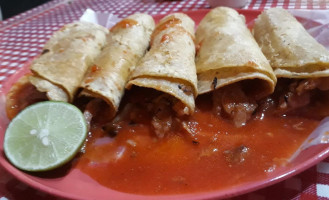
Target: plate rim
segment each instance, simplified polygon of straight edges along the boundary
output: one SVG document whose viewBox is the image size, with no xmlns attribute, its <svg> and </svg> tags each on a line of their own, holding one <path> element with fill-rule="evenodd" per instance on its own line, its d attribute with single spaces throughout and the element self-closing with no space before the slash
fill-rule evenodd
<svg viewBox="0 0 329 200">
<path fill-rule="evenodd" d="M 258 180 L 237 185 L 233 187 L 229 187 L 225 189 L 216 189 L 218 190 L 182 194 L 173 194 L 145 195 L 140 194 L 126 193 L 109 189 L 109 191 L 114 191 L 132 199 L 174 199 L 201 199 L 226 198 L 238 196 L 264 188 L 273 185 L 298 174 L 315 165 L 329 156 L 329 144 L 318 144 L 321 145 L 325 145 L 324 149 L 316 154 L 315 158 L 309 159 L 293 168 L 286 170 L 278 177 L 269 177 Z M 84 197 L 57 189 L 40 183 L 28 177 L 31 176 L 29 173 L 19 170 L 10 164 L 3 152 L 3 139 L 5 132 L 5 128 L 0 125 L 0 164 L 3 169 L 20 181 L 33 188 L 58 197 L 74 199 L 89 199 Z M 28 67 L 33 59 L 30 59 L 24 63 L 22 67 L 13 74 L 11 74 L 3 84 L 3 86 L 0 90 L 0 96 L 4 96 L 9 88 L 15 81 L 18 76 L 20 77 L 28 71 Z M 200 10 L 186 11 L 181 12 L 191 16 L 208 12 L 212 9 L 198 9 Z M 248 10 L 236 9 L 240 14 L 247 15 L 257 15 L 262 12 L 259 10 Z M 155 20 L 159 19 L 170 13 L 153 15 L 152 16 Z M 19 176 L 20 172 L 28 176 Z M 309 148 L 305 150 L 311 150 Z M 124 199 L 123 197 L 118 199 Z"/>
</svg>

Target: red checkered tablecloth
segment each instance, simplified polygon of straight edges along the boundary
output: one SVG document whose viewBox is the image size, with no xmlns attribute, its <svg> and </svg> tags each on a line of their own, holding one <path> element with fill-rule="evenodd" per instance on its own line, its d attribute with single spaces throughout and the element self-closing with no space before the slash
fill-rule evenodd
<svg viewBox="0 0 329 200">
<path fill-rule="evenodd" d="M 153 0 L 127 0 L 123 1 L 119 0 L 54 0 L 45 4 L 18 15 L 4 21 L 0 22 L 0 88 L 7 79 L 19 69 L 29 60 L 39 54 L 44 44 L 53 32 L 65 24 L 78 19 L 88 7 L 96 11 L 109 12 L 122 17 L 138 12 L 144 12 L 152 15 L 159 14 L 164 14 L 179 11 L 187 11 L 210 8 L 206 0 L 189 0 L 175 1 Z M 238 199 L 329 199 L 329 157 L 326 160 L 300 174 L 282 182 L 269 187 L 235 198 Z M 0 167 L 0 200 L 11 199 L 58 199 L 55 197 L 34 189 L 17 180 Z M 289 9 L 325 9 L 329 8 L 329 0 L 250 0 L 243 9 L 261 10 L 272 7 L 281 7 Z"/>
</svg>

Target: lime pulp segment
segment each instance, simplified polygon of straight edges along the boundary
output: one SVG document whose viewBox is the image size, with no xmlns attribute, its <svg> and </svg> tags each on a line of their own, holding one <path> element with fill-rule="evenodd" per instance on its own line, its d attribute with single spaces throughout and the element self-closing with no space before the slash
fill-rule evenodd
<svg viewBox="0 0 329 200">
<path fill-rule="evenodd" d="M 10 123 L 6 131 L 4 141 L 4 150 L 6 155 L 10 162 L 18 168 L 28 171 L 43 171 L 53 169 L 66 163 L 73 158 L 80 149 L 87 135 L 87 127 L 85 119 L 80 110 L 73 105 L 64 102 L 46 101 L 29 106 L 17 115 Z"/>
</svg>

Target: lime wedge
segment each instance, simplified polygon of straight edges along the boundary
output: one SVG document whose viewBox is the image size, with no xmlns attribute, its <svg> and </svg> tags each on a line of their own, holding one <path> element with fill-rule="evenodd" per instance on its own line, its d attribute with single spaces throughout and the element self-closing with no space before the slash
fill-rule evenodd
<svg viewBox="0 0 329 200">
<path fill-rule="evenodd" d="M 87 135 L 87 126 L 84 116 L 78 108 L 68 103 L 51 101 L 46 101 L 29 106 L 19 113 L 10 123 L 6 131 L 4 141 L 4 151 L 10 162 L 18 168 L 28 171 L 43 171 L 53 169 L 66 163 L 72 159 L 80 149 Z"/>
</svg>

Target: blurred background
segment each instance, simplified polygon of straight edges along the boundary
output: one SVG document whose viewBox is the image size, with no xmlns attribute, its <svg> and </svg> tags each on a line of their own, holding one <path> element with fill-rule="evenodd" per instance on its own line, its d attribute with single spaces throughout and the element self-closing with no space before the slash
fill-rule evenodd
<svg viewBox="0 0 329 200">
<path fill-rule="evenodd" d="M 1 19 L 3 20 L 18 14 L 25 11 L 42 4 L 47 2 L 51 0 L 0 0 L 0 9 L 1 7 L 0 14 L 0 21 Z"/>
</svg>

